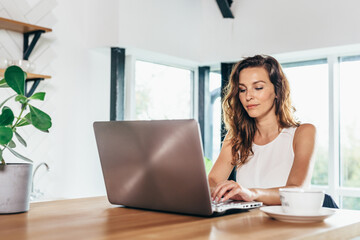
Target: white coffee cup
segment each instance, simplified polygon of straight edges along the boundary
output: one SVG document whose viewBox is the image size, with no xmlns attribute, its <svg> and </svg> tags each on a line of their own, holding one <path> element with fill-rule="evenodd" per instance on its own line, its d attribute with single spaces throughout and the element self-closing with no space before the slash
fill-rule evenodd
<svg viewBox="0 0 360 240">
<path fill-rule="evenodd" d="M 286 213 L 297 215 L 314 215 L 319 214 L 323 204 L 325 194 L 323 190 L 306 189 L 298 188 L 281 188 L 279 190 L 281 203 L 283 211 Z"/>
</svg>

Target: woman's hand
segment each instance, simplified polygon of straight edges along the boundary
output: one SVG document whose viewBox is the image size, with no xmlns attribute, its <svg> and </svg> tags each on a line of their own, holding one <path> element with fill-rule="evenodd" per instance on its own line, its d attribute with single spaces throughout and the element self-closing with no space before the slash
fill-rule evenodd
<svg viewBox="0 0 360 240">
<path fill-rule="evenodd" d="M 212 190 L 211 196 L 213 201 L 219 202 L 220 201 L 225 201 L 229 199 L 235 200 L 252 201 L 256 198 L 256 193 L 250 189 L 245 188 L 240 185 L 236 182 L 231 180 L 227 180 L 225 181 L 220 183 L 214 188 Z"/>
</svg>

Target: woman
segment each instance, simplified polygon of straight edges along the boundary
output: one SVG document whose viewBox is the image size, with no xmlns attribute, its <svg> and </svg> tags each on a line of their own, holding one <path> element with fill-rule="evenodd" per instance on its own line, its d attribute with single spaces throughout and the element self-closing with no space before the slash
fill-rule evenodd
<svg viewBox="0 0 360 240">
<path fill-rule="evenodd" d="M 227 132 L 220 154 L 209 175 L 209 183 L 212 191 L 211 195 L 214 201 L 225 201 L 229 199 L 249 201 L 260 201 L 267 205 L 273 205 L 280 204 L 279 188 L 290 187 L 308 187 L 311 179 L 312 158 L 315 142 L 315 127 L 311 124 L 300 124 L 294 120 L 292 113 L 294 109 L 291 105 L 289 84 L 277 60 L 272 57 L 257 55 L 253 57 L 246 58 L 235 65 L 232 71 L 223 104 L 223 117 Z M 234 166 L 236 166 L 236 182 L 227 180 Z"/>
</svg>

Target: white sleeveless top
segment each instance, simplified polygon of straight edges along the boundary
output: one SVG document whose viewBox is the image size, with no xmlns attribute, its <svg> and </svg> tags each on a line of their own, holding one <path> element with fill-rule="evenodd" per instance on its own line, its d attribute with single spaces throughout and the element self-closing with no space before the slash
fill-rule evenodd
<svg viewBox="0 0 360 240">
<path fill-rule="evenodd" d="M 284 128 L 279 135 L 271 142 L 265 145 L 258 145 L 253 143 L 253 148 L 254 155 L 250 156 L 248 162 L 243 165 L 237 170 L 236 177 L 237 182 L 242 186 L 248 188 L 268 188 L 285 186 L 294 160 L 293 141 L 294 135 L 297 128 L 296 127 Z"/>
</svg>

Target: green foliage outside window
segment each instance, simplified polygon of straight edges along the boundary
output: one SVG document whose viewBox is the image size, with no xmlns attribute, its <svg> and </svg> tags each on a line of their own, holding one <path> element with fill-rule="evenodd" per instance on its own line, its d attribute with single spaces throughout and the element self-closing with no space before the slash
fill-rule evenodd
<svg viewBox="0 0 360 240">
<path fill-rule="evenodd" d="M 209 158 L 205 157 L 204 158 L 206 171 L 207 175 L 208 175 L 211 169 L 213 164 L 212 163 L 212 162 Z"/>
<path fill-rule="evenodd" d="M 359 133 L 353 131 L 350 126 L 346 129 L 347 137 L 346 135 L 347 144 L 341 144 L 341 148 L 342 170 L 342 186 L 347 187 L 360 187 L 360 140 L 357 134 Z"/>
<path fill-rule="evenodd" d="M 318 147 L 317 151 L 315 155 L 315 162 L 312 179 L 311 182 L 314 185 L 328 185 L 328 153 L 324 148 Z"/>
</svg>

